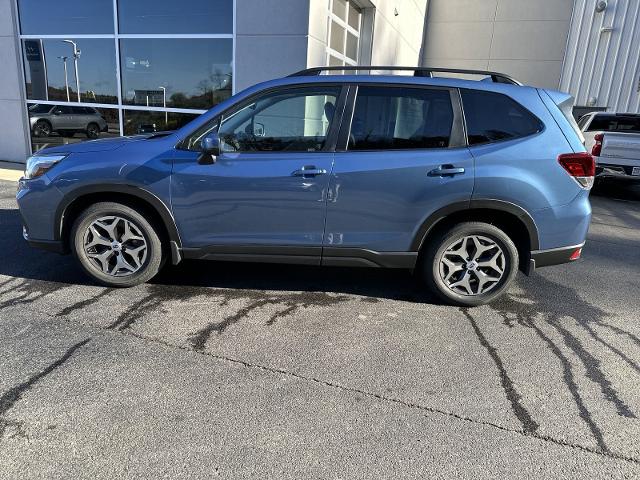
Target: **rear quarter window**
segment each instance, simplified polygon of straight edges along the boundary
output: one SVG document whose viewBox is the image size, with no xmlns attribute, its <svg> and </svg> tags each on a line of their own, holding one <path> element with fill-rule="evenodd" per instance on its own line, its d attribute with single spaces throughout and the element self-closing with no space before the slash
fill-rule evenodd
<svg viewBox="0 0 640 480">
<path fill-rule="evenodd" d="M 518 103 L 509 97 L 499 93 L 476 90 L 462 89 L 461 92 L 467 130 L 467 138 L 469 145 L 476 145 L 524 137 L 540 132 L 544 127 L 540 120 Z"/>
</svg>

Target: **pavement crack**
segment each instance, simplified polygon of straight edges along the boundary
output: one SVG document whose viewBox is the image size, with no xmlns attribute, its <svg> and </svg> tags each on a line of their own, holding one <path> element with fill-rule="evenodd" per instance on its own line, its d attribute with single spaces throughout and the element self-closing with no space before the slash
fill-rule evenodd
<svg viewBox="0 0 640 480">
<path fill-rule="evenodd" d="M 50 364 L 40 372 L 30 377 L 24 382 L 10 389 L 0 396 L 0 440 L 3 436 L 7 428 L 12 426 L 18 428 L 19 433 L 25 434 L 21 423 L 3 418 L 8 411 L 22 398 L 24 394 L 30 390 L 34 385 L 60 367 L 70 359 L 76 351 L 88 343 L 91 339 L 91 337 L 77 343 L 68 349 L 61 357 Z"/>
<path fill-rule="evenodd" d="M 162 345 L 169 348 L 207 356 L 218 360 L 249 368 L 287 376 L 306 382 L 316 384 L 346 392 L 353 393 L 428 413 L 440 415 L 469 423 L 488 427 L 554 444 L 560 446 L 567 447 L 597 455 L 640 465 L 640 459 L 601 448 L 594 448 L 578 444 L 535 432 L 531 432 L 524 429 L 516 429 L 507 427 L 491 422 L 479 420 L 449 411 L 419 404 L 353 387 L 347 386 L 330 381 L 308 376 L 278 368 L 263 365 L 203 350 L 195 350 L 185 345 L 177 345 L 161 339 L 145 336 L 130 330 L 121 333 L 146 342 Z"/>
<path fill-rule="evenodd" d="M 513 382 L 509 376 L 502 360 L 498 353 L 497 349 L 491 345 L 480 329 L 477 322 L 470 313 L 467 308 L 460 308 L 462 312 L 469 321 L 479 342 L 487 351 L 494 363 L 498 371 L 502 387 L 514 413 L 526 433 L 532 433 L 539 429 L 539 425 L 531 416 L 531 415 L 522 403 L 522 397 L 517 391 Z"/>
<path fill-rule="evenodd" d="M 343 385 L 330 381 L 304 375 L 277 368 L 254 363 L 239 359 L 217 354 L 204 350 L 197 350 L 187 345 L 174 344 L 162 339 L 146 336 L 131 330 L 116 330 L 93 326 L 89 328 L 99 331 L 105 331 L 132 337 L 145 342 L 163 346 L 175 350 L 181 350 L 189 353 L 203 355 L 221 361 L 244 367 L 287 376 L 306 382 L 316 384 L 346 392 L 355 393 L 371 398 L 400 405 L 427 413 L 435 414 L 477 425 L 484 426 L 558 445 L 617 460 L 640 465 L 640 459 L 612 451 L 598 442 L 599 449 L 582 445 L 536 432 L 528 432 L 523 429 L 516 429 L 507 427 L 491 422 L 480 420 L 462 415 L 457 413 L 415 403 L 396 398 Z M 48 312 L 38 311 L 38 313 L 54 318 L 56 317 Z"/>
<path fill-rule="evenodd" d="M 115 289 L 109 288 L 104 288 L 101 292 L 94 296 L 80 301 L 66 307 L 59 311 L 55 316 L 59 317 L 65 316 L 76 311 L 81 310 L 100 301 L 104 297 L 111 293 Z"/>
</svg>

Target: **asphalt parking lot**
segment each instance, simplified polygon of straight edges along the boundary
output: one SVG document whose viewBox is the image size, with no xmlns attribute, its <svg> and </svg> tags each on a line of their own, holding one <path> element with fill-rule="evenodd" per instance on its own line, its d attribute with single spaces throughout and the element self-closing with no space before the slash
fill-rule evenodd
<svg viewBox="0 0 640 480">
<path fill-rule="evenodd" d="M 217 263 L 189 263 L 165 270 L 153 283 L 124 291 L 90 285 L 70 258 L 30 249 L 22 239 L 12 183 L 0 182 L 0 478 L 485 478 L 639 478 L 640 467 L 640 187 L 611 183 L 593 191 L 594 219 L 582 260 L 574 265 L 545 268 L 529 278 L 521 276 L 508 297 L 494 305 L 467 310 L 438 305 L 405 272 Z"/>
</svg>

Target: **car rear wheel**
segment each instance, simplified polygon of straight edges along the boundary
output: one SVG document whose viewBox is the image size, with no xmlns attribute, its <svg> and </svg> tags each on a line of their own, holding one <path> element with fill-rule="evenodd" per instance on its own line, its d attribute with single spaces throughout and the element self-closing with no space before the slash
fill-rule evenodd
<svg viewBox="0 0 640 480">
<path fill-rule="evenodd" d="M 72 229 L 72 246 L 73 252 L 85 272 L 93 279 L 100 284 L 113 287 L 129 287 L 144 283 L 154 277 L 162 266 L 162 244 L 156 229 L 142 214 L 130 207 L 118 203 L 105 202 L 92 205 L 77 218 Z"/>
<path fill-rule="evenodd" d="M 96 138 L 100 135 L 100 130 L 99 126 L 95 123 L 90 123 L 87 127 L 86 134 L 88 138 Z"/>
<path fill-rule="evenodd" d="M 506 292 L 516 275 L 519 262 L 518 250 L 511 239 L 499 228 L 483 222 L 465 222 L 439 234 L 427 246 L 423 260 L 423 272 L 428 287 L 440 298 L 446 302 L 454 305 L 470 307 L 489 303 Z"/>
<path fill-rule="evenodd" d="M 34 136 L 39 137 L 47 137 L 51 134 L 52 130 L 51 124 L 44 120 L 39 120 L 34 124 L 33 130 Z"/>
</svg>

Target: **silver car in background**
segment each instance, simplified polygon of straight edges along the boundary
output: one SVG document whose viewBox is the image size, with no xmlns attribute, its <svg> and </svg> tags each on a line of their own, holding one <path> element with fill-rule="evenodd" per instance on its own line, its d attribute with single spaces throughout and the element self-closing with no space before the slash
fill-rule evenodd
<svg viewBox="0 0 640 480">
<path fill-rule="evenodd" d="M 72 136 L 76 133 L 80 132 L 85 133 L 88 138 L 98 138 L 101 132 L 108 132 L 108 124 L 104 117 L 93 107 L 61 105 L 39 104 L 34 104 L 29 107 L 30 127 L 32 132 L 35 137 L 47 137 L 55 132 L 62 136 Z"/>
</svg>

